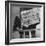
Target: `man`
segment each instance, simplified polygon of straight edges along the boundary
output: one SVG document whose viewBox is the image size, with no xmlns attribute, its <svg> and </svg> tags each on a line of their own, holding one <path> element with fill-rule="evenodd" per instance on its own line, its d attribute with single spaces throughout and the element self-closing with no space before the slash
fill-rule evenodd
<svg viewBox="0 0 46 46">
<path fill-rule="evenodd" d="M 24 37 L 21 35 L 23 35 L 23 31 L 21 30 L 20 32 L 21 26 L 21 20 L 17 15 L 15 18 L 13 29 L 14 32 L 17 31 L 19 32 L 20 38 Z"/>
</svg>

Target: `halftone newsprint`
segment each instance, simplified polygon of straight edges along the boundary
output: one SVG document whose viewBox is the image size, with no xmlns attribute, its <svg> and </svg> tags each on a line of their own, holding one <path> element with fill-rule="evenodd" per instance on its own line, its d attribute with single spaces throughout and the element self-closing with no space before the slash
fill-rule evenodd
<svg viewBox="0 0 46 46">
<path fill-rule="evenodd" d="M 17 44 L 30 43 L 36 43 L 45 42 L 45 3 L 43 2 L 31 2 L 17 1 L 5 1 L 5 30 L 6 28 L 5 33 L 5 44 L 9 45 L 10 44 Z"/>
</svg>

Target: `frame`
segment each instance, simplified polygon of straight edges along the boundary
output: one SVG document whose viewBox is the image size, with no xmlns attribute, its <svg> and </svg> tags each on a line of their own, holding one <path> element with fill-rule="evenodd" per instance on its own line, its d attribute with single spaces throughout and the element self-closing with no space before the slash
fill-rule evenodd
<svg viewBox="0 0 46 46">
<path fill-rule="evenodd" d="M 42 43 L 42 42 L 45 42 L 45 3 L 44 2 L 5 1 L 5 43 L 6 45 L 10 45 L 10 44 Z M 26 28 L 22 26 L 25 26 L 25 25 L 27 26 L 31 24 L 31 25 L 34 24 L 35 22 L 32 22 L 32 23 L 30 22 L 30 24 L 27 24 L 27 25 L 22 23 L 27 23 L 27 22 L 23 22 L 24 19 L 25 19 L 25 21 L 28 20 L 28 18 L 27 19 L 25 19 L 26 17 L 25 16 L 26 16 L 26 14 L 30 14 L 28 13 L 29 10 L 31 12 L 31 9 L 35 8 L 34 9 L 37 9 L 37 8 L 42 7 L 42 9 L 41 10 L 43 14 L 42 14 L 40 12 L 41 16 L 40 17 L 42 16 L 43 18 L 41 18 L 41 21 L 43 21 L 43 22 L 41 22 L 41 25 L 43 25 L 43 26 L 41 26 L 41 29 L 43 29 L 43 31 L 41 31 L 42 33 L 41 34 L 42 36 L 41 37 L 42 39 L 39 40 L 39 39 L 36 38 L 36 41 L 35 40 L 32 40 L 32 39 L 34 39 L 34 38 L 31 39 L 28 39 L 27 37 L 29 37 L 29 35 L 27 35 L 29 33 L 27 30 L 29 30 L 29 29 L 33 31 L 32 34 L 33 36 L 32 37 L 36 37 L 33 35 L 35 33 L 34 30 L 36 26 L 31 26 L 31 28 L 30 27 L 29 28 Z M 23 40 L 23 39 L 19 39 L 19 38 L 17 40 L 14 41 L 14 40 L 13 40 L 13 42 L 10 42 L 10 40 L 12 39 L 11 35 L 12 36 L 10 31 L 12 31 L 12 21 L 13 21 L 13 18 L 12 18 L 14 14 L 18 15 L 19 14 L 20 16 L 19 17 L 20 17 L 20 21 L 21 21 L 20 28 L 19 29 L 22 30 L 22 29 L 20 29 L 21 28 L 23 27 L 23 31 L 25 32 L 26 31 L 26 33 L 25 33 L 26 35 L 25 36 L 23 36 L 23 38 L 26 38 L 26 40 L 25 39 Z M 15 9 L 15 7 L 19 7 L 20 9 L 18 14 L 17 12 L 15 13 L 15 11 L 14 10 L 18 11 L 16 9 L 18 8 Z M 36 21 L 37 24 L 34 25 L 37 25 L 38 24 Z M 17 42 L 17 40 L 20 40 Z M 27 12 L 27 13 L 24 13 Z M 21 32 L 21 31 L 18 31 Z M 27 17 L 29 17 L 27 16 Z M 30 19 L 32 19 L 30 18 Z M 16 29 L 14 28 L 14 29 Z M 16 32 L 14 31 L 14 32 Z M 15 39 L 13 38 L 13 39 Z M 15 7 L 14 6 L 15 6 Z M 11 7 L 12 7 L 12 8 Z M 13 7 L 14 7 L 14 8 Z M 43 10 L 43 11 L 42 10 Z M 14 12 L 14 13 L 13 12 Z M 32 13 L 33 13 L 33 12 Z M 16 13 L 17 13 L 17 14 Z M 30 13 L 31 14 L 31 13 Z M 15 16 L 14 16 L 15 17 Z M 32 17 L 32 16 L 31 16 Z M 25 18 L 24 18 L 25 17 Z M 11 19 L 10 18 L 11 18 Z M 31 21 L 31 20 L 30 20 Z M 40 22 L 39 22 L 40 23 Z M 38 29 L 39 30 L 39 29 Z M 21 35 L 22 35 L 22 34 Z M 22 36 L 21 36 L 22 37 Z M 32 41 L 31 40 L 32 40 Z M 15 42 L 16 41 L 16 42 Z M 21 41 L 21 42 L 20 42 Z"/>
</svg>

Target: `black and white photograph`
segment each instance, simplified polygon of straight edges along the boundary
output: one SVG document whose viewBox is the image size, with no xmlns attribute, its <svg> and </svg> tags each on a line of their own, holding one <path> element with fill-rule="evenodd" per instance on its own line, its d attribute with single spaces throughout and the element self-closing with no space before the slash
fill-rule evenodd
<svg viewBox="0 0 46 46">
<path fill-rule="evenodd" d="M 25 3 L 27 2 L 18 2 L 14 1 L 16 2 L 12 2 L 8 1 L 10 2 L 6 1 L 5 4 L 5 17 L 6 23 L 5 21 L 6 25 L 5 23 L 6 27 L 5 36 L 6 40 L 5 38 L 6 42 L 5 40 L 6 44 L 15 43 L 28 43 L 26 42 L 32 43 L 37 42 L 35 43 L 40 42 L 44 42 L 45 40 L 45 34 L 44 36 L 45 30 L 45 24 L 44 26 L 45 22 L 45 18 L 44 20 L 45 15 L 44 11 L 45 12 L 44 6 L 45 7 L 44 5 L 46 4 L 44 3 L 30 2 Z"/>
</svg>

